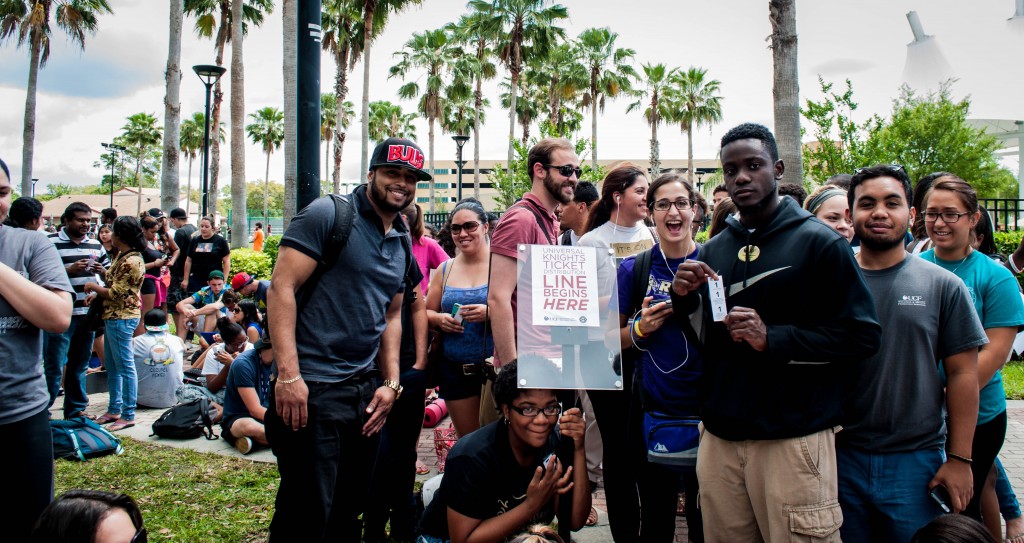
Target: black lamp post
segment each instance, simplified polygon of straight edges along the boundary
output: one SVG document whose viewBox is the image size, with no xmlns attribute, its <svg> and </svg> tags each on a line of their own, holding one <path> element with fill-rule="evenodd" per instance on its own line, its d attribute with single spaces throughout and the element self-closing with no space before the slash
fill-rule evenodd
<svg viewBox="0 0 1024 543">
<path fill-rule="evenodd" d="M 207 216 L 208 196 L 209 157 L 210 135 L 210 120 L 211 94 L 213 86 L 226 71 L 224 67 L 213 65 L 194 65 L 193 69 L 205 86 L 206 90 L 205 113 L 204 142 L 202 187 L 201 206 L 201 216 Z"/>
<path fill-rule="evenodd" d="M 462 151 L 464 146 L 470 138 L 466 135 L 455 135 L 451 138 L 456 142 L 457 148 L 457 157 L 456 164 L 458 168 L 457 179 L 457 201 L 462 201 L 462 179 L 463 167 L 466 161 L 462 160 Z"/>
<path fill-rule="evenodd" d="M 39 179 L 37 178 L 33 178 L 31 179 L 32 183 L 32 191 L 31 196 L 35 198 L 36 188 L 36 183 L 37 183 Z"/>
<path fill-rule="evenodd" d="M 115 158 L 115 152 L 121 152 L 123 161 L 123 153 L 126 149 L 122 146 L 112 143 L 100 143 L 105 148 L 107 148 L 110 153 L 111 170 L 110 189 L 110 203 L 109 207 L 113 209 L 113 200 L 115 176 L 115 167 L 116 163 Z"/>
</svg>

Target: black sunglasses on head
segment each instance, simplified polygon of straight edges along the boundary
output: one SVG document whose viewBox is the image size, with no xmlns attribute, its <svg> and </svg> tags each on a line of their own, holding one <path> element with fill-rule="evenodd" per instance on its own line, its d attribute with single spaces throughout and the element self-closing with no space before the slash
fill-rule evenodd
<svg viewBox="0 0 1024 543">
<path fill-rule="evenodd" d="M 558 166 L 548 164 L 544 164 L 544 168 L 549 168 L 557 170 L 562 176 L 567 177 L 571 177 L 574 172 L 578 179 L 582 174 L 582 169 L 570 164 Z"/>
</svg>

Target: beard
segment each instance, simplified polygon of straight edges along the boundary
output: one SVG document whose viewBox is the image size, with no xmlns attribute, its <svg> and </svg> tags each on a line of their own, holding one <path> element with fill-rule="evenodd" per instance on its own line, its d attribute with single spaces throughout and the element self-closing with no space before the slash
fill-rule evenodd
<svg viewBox="0 0 1024 543">
<path fill-rule="evenodd" d="M 878 252 L 883 252 L 891 249 L 898 245 L 903 245 L 905 235 L 895 235 L 891 237 L 884 237 L 874 236 L 865 232 L 858 231 L 860 229 L 855 229 L 856 233 L 861 245 L 871 251 Z"/>
<path fill-rule="evenodd" d="M 558 202 L 563 205 L 569 204 L 573 200 L 573 195 L 566 196 L 562 191 L 563 186 L 570 181 L 562 182 L 557 182 L 553 180 L 553 176 L 549 173 L 547 173 L 543 181 L 545 188 L 552 197 Z"/>
<path fill-rule="evenodd" d="M 368 196 L 379 209 L 385 212 L 392 212 L 396 213 L 400 212 L 407 207 L 414 199 L 413 195 L 407 195 L 406 199 L 402 205 L 395 205 L 388 200 L 386 189 L 379 184 L 375 176 L 369 180 L 369 185 Z"/>
</svg>

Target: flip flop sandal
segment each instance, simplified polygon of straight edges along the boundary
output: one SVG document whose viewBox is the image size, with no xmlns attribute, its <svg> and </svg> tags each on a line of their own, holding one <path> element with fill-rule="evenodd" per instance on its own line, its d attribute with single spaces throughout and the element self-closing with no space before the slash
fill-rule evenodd
<svg viewBox="0 0 1024 543">
<path fill-rule="evenodd" d="M 1020 533 L 1007 538 L 1004 541 L 1007 543 L 1024 543 L 1024 533 Z"/>
<path fill-rule="evenodd" d="M 109 431 L 113 432 L 136 426 L 134 420 L 132 421 L 119 421 L 113 424 L 109 427 Z"/>
<path fill-rule="evenodd" d="M 597 525 L 598 521 L 598 514 L 595 508 L 592 507 L 585 522 L 585 526 L 593 526 Z"/>
<path fill-rule="evenodd" d="M 417 461 L 416 466 L 416 473 L 420 475 L 430 474 L 430 468 L 428 467 L 420 461 Z"/>
<path fill-rule="evenodd" d="M 103 425 L 115 422 L 121 419 L 119 416 L 115 417 L 109 415 L 109 414 L 105 414 L 94 420 L 99 424 Z"/>
</svg>

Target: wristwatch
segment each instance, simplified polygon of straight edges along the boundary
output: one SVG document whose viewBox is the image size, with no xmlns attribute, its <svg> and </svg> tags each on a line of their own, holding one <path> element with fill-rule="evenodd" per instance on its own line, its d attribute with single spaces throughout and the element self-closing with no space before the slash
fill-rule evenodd
<svg viewBox="0 0 1024 543">
<path fill-rule="evenodd" d="M 398 381 L 392 380 L 383 380 L 382 386 L 390 388 L 396 392 L 396 400 L 402 395 L 403 388 Z"/>
</svg>

